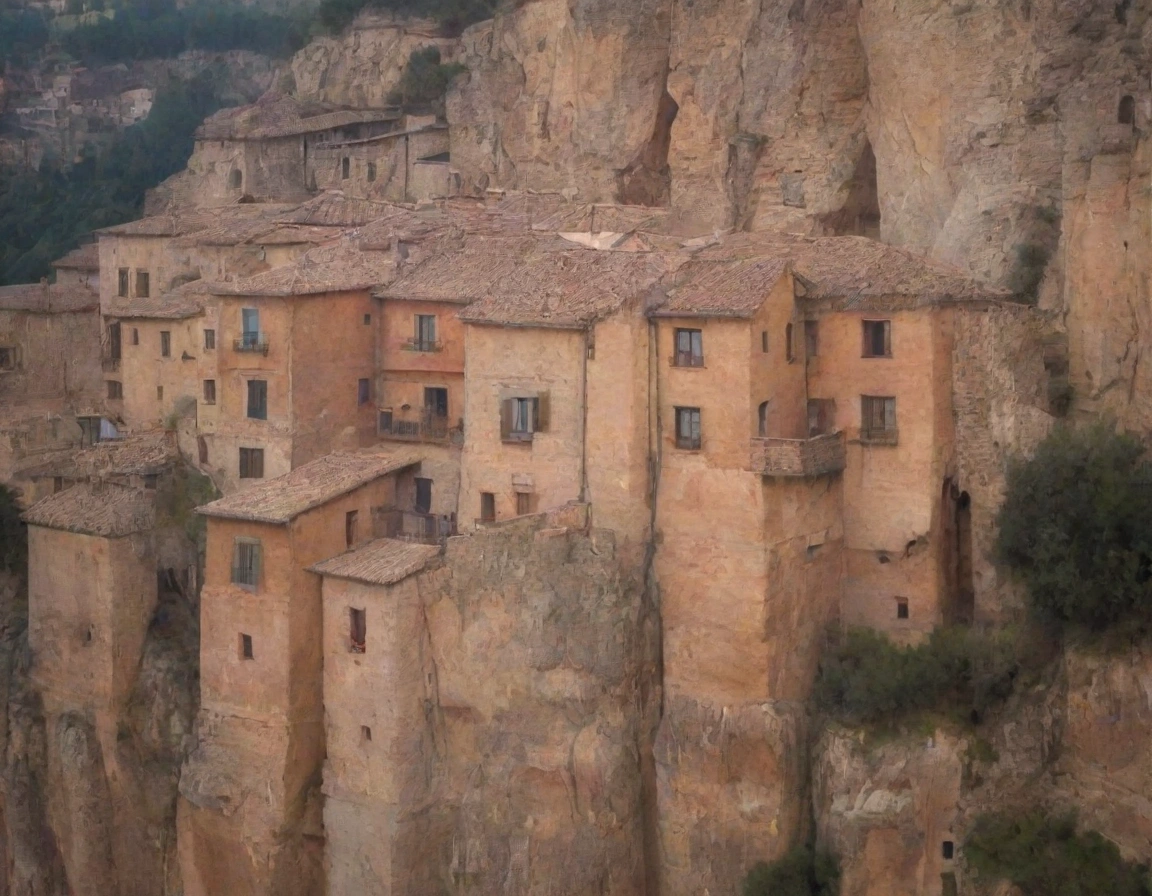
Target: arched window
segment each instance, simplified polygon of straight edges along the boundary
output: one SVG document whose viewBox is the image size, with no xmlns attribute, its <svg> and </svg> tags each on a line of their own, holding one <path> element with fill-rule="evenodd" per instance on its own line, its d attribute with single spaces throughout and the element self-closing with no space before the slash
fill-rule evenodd
<svg viewBox="0 0 1152 896">
<path fill-rule="evenodd" d="M 243 182 L 243 175 L 242 171 L 238 169 L 235 169 L 230 172 L 230 187 L 233 189 L 241 189 Z"/>
<path fill-rule="evenodd" d="M 770 401 L 764 401 L 759 405 L 758 412 L 758 431 L 760 437 L 767 437 L 768 433 L 768 418 Z"/>
<path fill-rule="evenodd" d="M 1127 124 L 1131 125 L 1135 123 L 1135 105 L 1134 98 L 1130 95 L 1125 95 L 1120 100 L 1118 108 L 1118 122 L 1121 124 Z"/>
</svg>

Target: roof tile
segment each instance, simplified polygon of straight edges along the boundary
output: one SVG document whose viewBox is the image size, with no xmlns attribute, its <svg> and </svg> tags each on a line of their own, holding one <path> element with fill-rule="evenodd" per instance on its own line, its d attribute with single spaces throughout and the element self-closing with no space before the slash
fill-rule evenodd
<svg viewBox="0 0 1152 896">
<path fill-rule="evenodd" d="M 353 550 L 309 567 L 310 571 L 325 575 L 379 585 L 394 584 L 423 569 L 440 551 L 438 546 L 412 543 L 391 539 L 379 539 L 360 546 Z"/>
</svg>

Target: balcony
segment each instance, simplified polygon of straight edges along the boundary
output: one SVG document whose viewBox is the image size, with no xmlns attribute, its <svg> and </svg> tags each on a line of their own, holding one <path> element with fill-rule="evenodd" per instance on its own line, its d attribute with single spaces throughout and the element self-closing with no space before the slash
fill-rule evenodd
<svg viewBox="0 0 1152 896">
<path fill-rule="evenodd" d="M 394 440 L 416 442 L 449 442 L 460 443 L 462 432 L 459 427 L 449 427 L 448 417 L 427 413 L 421 414 L 419 418 L 414 420 L 400 420 L 382 412 L 379 422 L 378 431 L 381 437 Z"/>
<path fill-rule="evenodd" d="M 412 338 L 406 340 L 403 344 L 403 350 L 412 352 L 431 353 L 442 351 L 442 343 L 438 341 L 432 341 Z"/>
<path fill-rule="evenodd" d="M 751 470 L 764 476 L 779 477 L 816 477 L 841 472 L 845 466 L 845 447 L 842 433 L 838 432 L 805 439 L 754 438 L 751 442 Z"/>
<path fill-rule="evenodd" d="M 377 531 L 384 537 L 408 542 L 434 545 L 443 543 L 445 539 L 457 534 L 455 514 L 439 516 L 434 514 L 388 508 L 376 512 Z"/>
<path fill-rule="evenodd" d="M 234 340 L 234 350 L 237 352 L 246 352 L 259 353 L 266 356 L 269 351 L 269 343 L 265 334 L 261 333 L 244 333 L 242 336 Z"/>
</svg>

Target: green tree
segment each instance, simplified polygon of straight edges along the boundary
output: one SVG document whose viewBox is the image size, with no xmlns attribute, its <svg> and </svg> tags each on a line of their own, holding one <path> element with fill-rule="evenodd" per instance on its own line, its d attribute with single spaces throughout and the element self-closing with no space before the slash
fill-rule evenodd
<svg viewBox="0 0 1152 896">
<path fill-rule="evenodd" d="M 6 486 L 0 484 L 0 568 L 12 572 L 22 572 L 26 569 L 27 557 L 27 534 L 26 527 L 20 518 L 21 512 L 14 493 Z"/>
<path fill-rule="evenodd" d="M 742 896 L 838 896 L 840 872 L 836 858 L 829 853 L 813 849 L 809 846 L 801 846 L 793 849 L 779 859 L 771 863 L 759 862 L 748 873 L 743 882 L 741 890 Z"/>
<path fill-rule="evenodd" d="M 1099 425 L 1081 430 L 1060 426 L 1041 444 L 1032 459 L 1013 462 L 1008 473 L 1006 498 L 999 512 L 997 550 L 999 558 L 1025 583 L 1032 606 L 1044 616 L 1063 624 L 1098 632 L 1123 623 L 1144 627 L 1152 620 L 1152 468 L 1145 456 L 1145 446 L 1139 437 Z"/>
</svg>

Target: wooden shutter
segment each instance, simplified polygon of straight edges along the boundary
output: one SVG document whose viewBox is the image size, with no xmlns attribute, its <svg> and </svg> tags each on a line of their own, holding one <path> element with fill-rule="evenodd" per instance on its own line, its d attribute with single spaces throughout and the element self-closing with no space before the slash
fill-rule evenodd
<svg viewBox="0 0 1152 896">
<path fill-rule="evenodd" d="M 884 356 L 889 358 L 892 354 L 891 337 L 891 321 L 884 321 L 881 325 L 883 330 L 884 350 Z"/>
<path fill-rule="evenodd" d="M 513 403 L 516 399 L 506 399 L 501 402 L 500 411 L 500 431 L 502 440 L 509 440 L 511 436 L 513 415 Z"/>
<path fill-rule="evenodd" d="M 253 474 L 254 478 L 264 478 L 264 453 L 263 449 L 254 449 L 253 454 L 253 461 L 251 465 L 254 469 Z"/>
<path fill-rule="evenodd" d="M 548 431 L 550 423 L 550 392 L 543 392 L 537 394 L 534 404 L 535 417 L 533 431 L 536 432 L 544 432 Z"/>
</svg>

